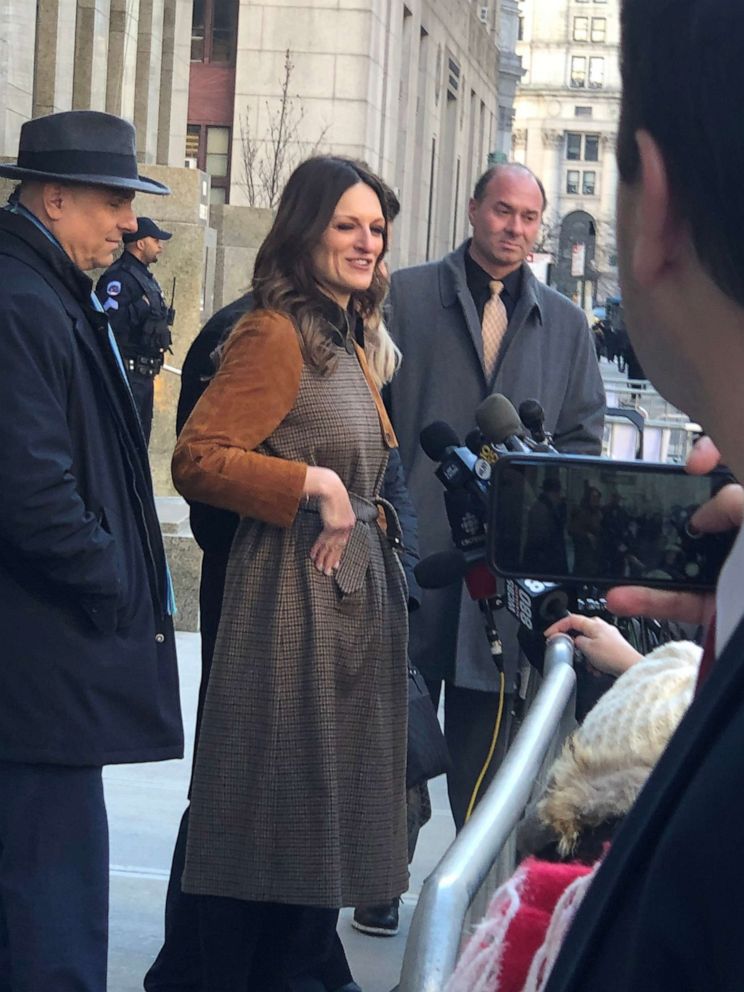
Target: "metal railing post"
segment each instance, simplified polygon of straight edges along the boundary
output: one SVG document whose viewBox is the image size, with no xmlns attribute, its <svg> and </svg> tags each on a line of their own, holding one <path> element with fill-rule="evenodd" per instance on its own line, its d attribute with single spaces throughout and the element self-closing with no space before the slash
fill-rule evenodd
<svg viewBox="0 0 744 992">
<path fill-rule="evenodd" d="M 573 665 L 573 642 L 564 634 L 550 639 L 546 648 L 543 681 L 516 737 L 481 802 L 433 872 L 425 881 L 413 918 L 406 947 L 399 992 L 441 992 L 454 969 L 459 951 L 463 924 L 470 905 L 529 801 L 533 785 L 572 697 L 576 680 Z"/>
</svg>

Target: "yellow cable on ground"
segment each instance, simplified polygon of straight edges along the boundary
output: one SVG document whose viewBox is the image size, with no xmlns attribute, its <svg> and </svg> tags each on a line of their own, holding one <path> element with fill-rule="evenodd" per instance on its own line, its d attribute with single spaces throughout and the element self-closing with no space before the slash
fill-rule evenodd
<svg viewBox="0 0 744 992">
<path fill-rule="evenodd" d="M 503 712 L 505 689 L 504 671 L 500 672 L 499 703 L 497 715 L 489 751 L 485 762 L 481 770 L 472 793 L 465 818 L 466 823 L 469 819 L 475 806 L 482 783 L 488 770 L 493 757 L 500 732 Z"/>
</svg>

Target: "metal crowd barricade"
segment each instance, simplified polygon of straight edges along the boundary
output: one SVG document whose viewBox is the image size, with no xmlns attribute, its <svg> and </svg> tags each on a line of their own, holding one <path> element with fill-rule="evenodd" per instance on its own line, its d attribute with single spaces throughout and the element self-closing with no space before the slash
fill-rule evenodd
<svg viewBox="0 0 744 992">
<path fill-rule="evenodd" d="M 629 380 L 623 376 L 610 375 L 603 371 L 603 380 L 606 392 L 608 409 L 603 447 L 603 453 L 610 458 L 633 459 L 642 435 L 642 460 L 683 464 L 701 428 L 667 401 L 645 380 Z M 643 418 L 642 430 L 634 427 L 627 420 L 631 414 L 640 414 Z"/>
<path fill-rule="evenodd" d="M 424 884 L 412 919 L 398 992 L 441 992 L 455 967 L 461 942 L 463 928 L 469 909 L 483 887 L 522 816 L 550 751 L 562 738 L 573 718 L 573 703 L 576 680 L 573 664 L 573 644 L 569 636 L 557 635 L 547 644 L 542 682 L 510 748 L 486 793 L 467 823 Z"/>
</svg>

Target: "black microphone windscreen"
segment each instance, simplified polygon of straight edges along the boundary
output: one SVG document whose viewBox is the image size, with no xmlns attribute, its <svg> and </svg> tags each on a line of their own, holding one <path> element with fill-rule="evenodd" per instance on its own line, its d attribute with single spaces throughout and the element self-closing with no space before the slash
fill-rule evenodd
<svg viewBox="0 0 744 992">
<path fill-rule="evenodd" d="M 471 452 L 477 456 L 481 456 L 481 451 L 485 440 L 481 432 L 478 428 L 475 428 L 469 432 L 465 439 L 465 445 Z"/>
<path fill-rule="evenodd" d="M 495 393 L 483 400 L 476 411 L 476 421 L 481 431 L 491 443 L 501 444 L 509 437 L 515 435 L 519 436 L 523 433 L 524 427 L 514 406 L 503 394 Z"/>
<path fill-rule="evenodd" d="M 448 447 L 459 445 L 459 439 L 450 425 L 442 421 L 436 421 L 423 428 L 419 437 L 421 446 L 428 457 L 435 461 L 440 462 L 444 456 L 445 452 Z"/>
<path fill-rule="evenodd" d="M 461 552 L 454 550 L 450 550 L 430 555 L 416 564 L 414 571 L 417 580 L 423 589 L 437 589 L 444 588 L 463 578 L 467 570 L 467 559 Z"/>
<path fill-rule="evenodd" d="M 530 431 L 541 428 L 544 422 L 545 416 L 544 410 L 541 404 L 535 399 L 527 399 L 520 404 L 519 409 L 519 416 L 523 423 Z"/>
</svg>

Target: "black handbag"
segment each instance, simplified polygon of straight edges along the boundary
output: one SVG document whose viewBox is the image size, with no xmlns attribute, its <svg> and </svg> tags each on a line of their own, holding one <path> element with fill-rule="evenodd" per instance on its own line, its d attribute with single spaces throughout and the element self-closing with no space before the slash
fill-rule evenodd
<svg viewBox="0 0 744 992">
<path fill-rule="evenodd" d="M 451 763 L 445 739 L 438 720 L 436 712 L 425 682 L 421 674 L 413 665 L 409 663 L 408 674 L 408 726 L 406 787 L 410 789 L 448 771 Z"/>
</svg>

